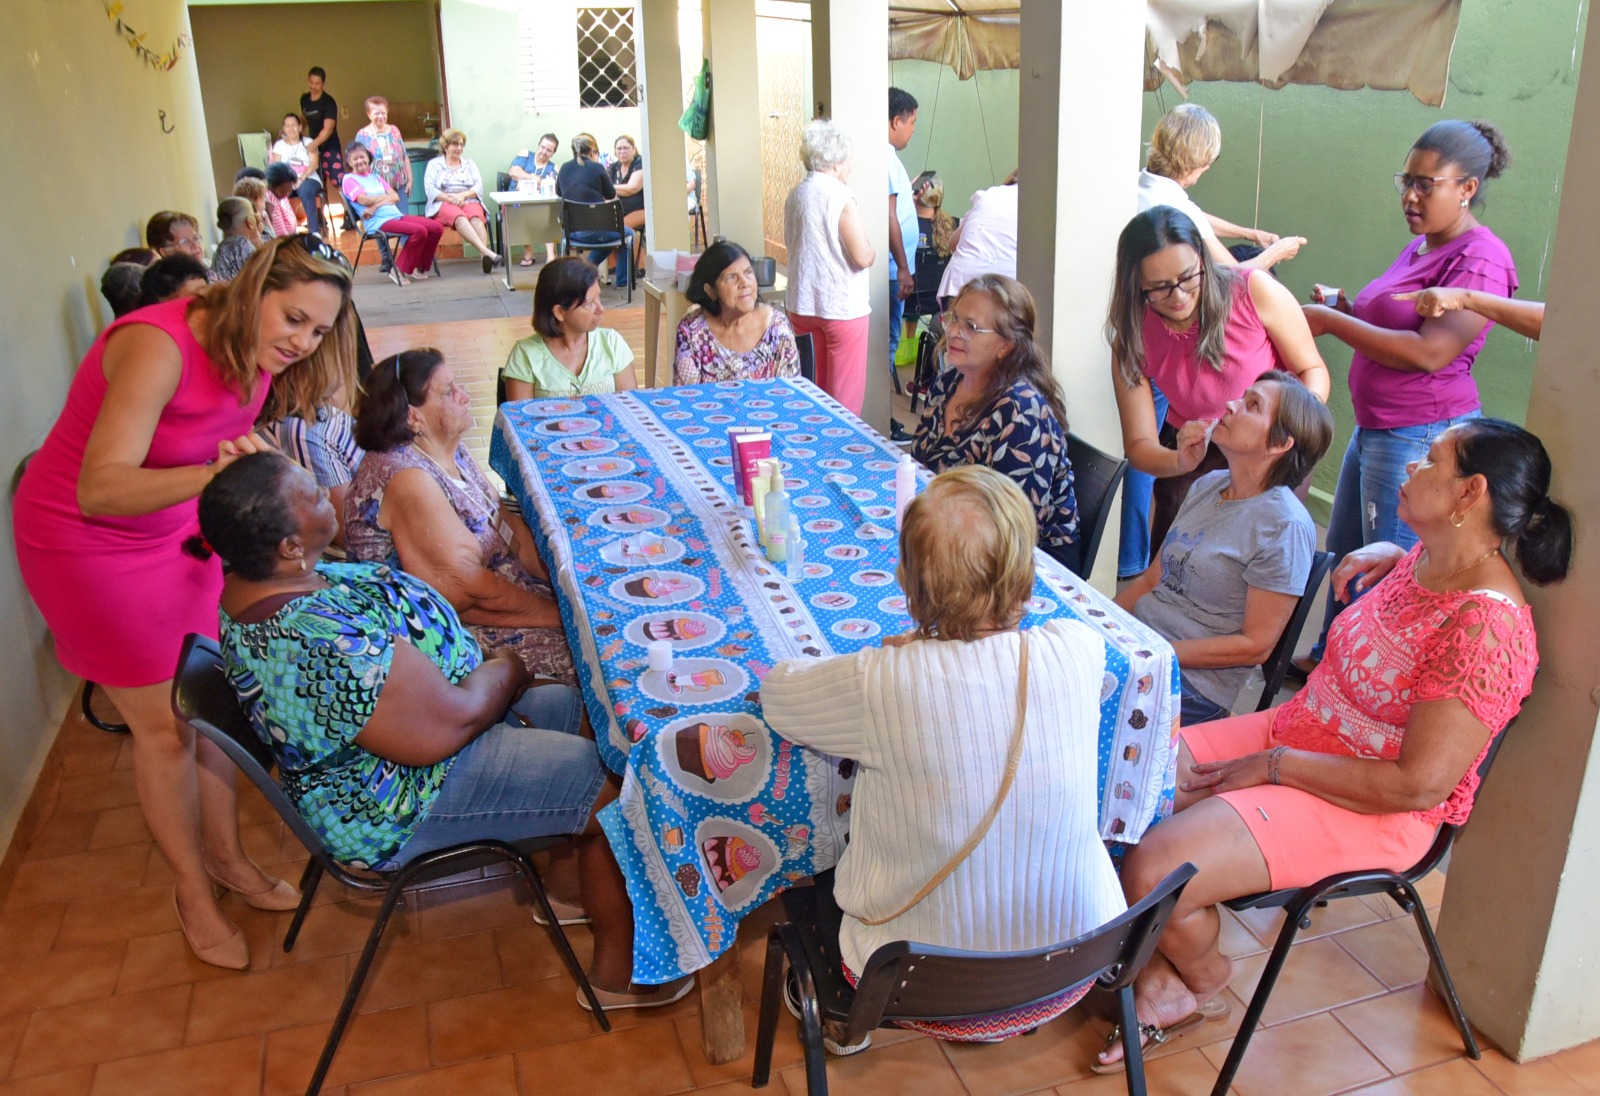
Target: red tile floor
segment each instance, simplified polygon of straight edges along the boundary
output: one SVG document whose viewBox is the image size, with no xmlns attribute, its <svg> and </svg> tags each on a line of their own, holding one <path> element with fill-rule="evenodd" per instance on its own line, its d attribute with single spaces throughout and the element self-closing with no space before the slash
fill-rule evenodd
<svg viewBox="0 0 1600 1096">
<path fill-rule="evenodd" d="M 40 821 L 14 843 L 12 881 L 0 900 L 0 1096 L 289 1094 L 303 1091 L 375 906 L 326 884 L 292 956 L 277 947 L 290 915 L 254 912 L 231 896 L 226 906 L 250 937 L 254 966 L 243 974 L 206 967 L 191 958 L 172 918 L 168 868 L 143 824 L 136 801 L 128 739 L 91 729 L 73 710 L 30 814 Z M 325 1090 L 335 1096 L 468 1093 L 478 1096 L 746 1092 L 750 1060 L 713 1068 L 701 1056 L 696 999 L 656 1011 L 615 1014 L 615 1031 L 604 1036 L 574 1002 L 574 990 L 522 896 L 501 876 L 449 879 L 419 896 L 396 917 Z M 1292 956 L 1234 1090 L 1244 1096 L 1321 1096 L 1334 1093 L 1553 1096 L 1600 1094 L 1600 1043 L 1519 1067 L 1492 1050 L 1477 1064 L 1465 1059 L 1445 1011 L 1422 984 L 1426 961 L 1411 927 L 1391 904 L 1346 900 L 1321 911 Z M 1034 1035 L 994 1046 L 953 1046 L 901 1032 L 879 1031 L 872 1051 L 828 1066 L 835 1093 L 1109 1096 L 1125 1091 L 1121 1077 L 1091 1077 L 1086 1067 L 1103 1034 L 1095 1022 L 1071 1014 Z M 492 401 L 493 375 L 526 320 L 389 328 L 371 333 L 378 354 L 425 343 L 442 347 L 471 378 L 483 412 Z M 1220 1023 L 1188 1049 L 1149 1066 L 1152 1093 L 1191 1096 L 1208 1092 L 1231 1032 Z M 1237 964 L 1231 992 L 1238 1016 L 1264 961 L 1277 916 L 1224 914 L 1224 942 Z M 241 809 L 246 843 L 260 864 L 295 878 L 306 854 L 248 788 Z M 741 934 L 748 1038 L 753 1039 L 764 931 L 776 914 L 775 903 L 748 919 Z M 799 1096 L 804 1085 L 791 1021 L 785 1014 L 771 1091 Z M 643 316 L 635 308 L 607 314 L 639 349 Z M 1437 875 L 1424 891 L 1436 905 L 1445 887 Z M 581 957 L 590 946 L 585 928 L 571 930 Z"/>
</svg>

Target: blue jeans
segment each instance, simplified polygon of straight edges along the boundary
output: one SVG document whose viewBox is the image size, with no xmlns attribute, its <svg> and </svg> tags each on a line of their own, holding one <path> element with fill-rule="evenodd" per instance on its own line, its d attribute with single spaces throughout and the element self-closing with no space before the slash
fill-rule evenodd
<svg viewBox="0 0 1600 1096">
<path fill-rule="evenodd" d="M 1398 490 L 1408 477 L 1407 464 L 1422 458 L 1435 439 L 1453 424 L 1481 417 L 1481 411 L 1415 426 L 1386 429 L 1355 428 L 1340 467 L 1325 544 L 1337 563 L 1348 553 L 1368 544 L 1387 540 L 1409 550 L 1418 541 L 1415 533 L 1397 517 Z M 1310 656 L 1320 660 L 1324 653 L 1329 625 L 1346 604 L 1335 601 L 1330 582 L 1324 626 Z"/>
<path fill-rule="evenodd" d="M 901 339 L 905 301 L 899 297 L 897 263 L 891 255 L 889 262 L 890 305 L 889 310 L 889 356 L 892 364 Z"/>
<path fill-rule="evenodd" d="M 430 810 L 406 842 L 384 866 L 391 868 L 422 854 L 469 841 L 490 838 L 513 842 L 534 837 L 580 833 L 586 825 L 605 778 L 595 743 L 581 735 L 582 702 L 578 690 L 566 685 L 548 685 L 529 690 L 509 709 L 530 726 L 497 723 L 461 750 Z"/>
<path fill-rule="evenodd" d="M 312 174 L 297 185 L 294 193 L 299 197 L 305 214 L 308 234 L 321 236 L 322 231 L 320 215 L 316 200 L 323 190 L 322 183 L 316 175 Z M 354 223 L 354 218 L 347 218 L 347 223 Z"/>
<path fill-rule="evenodd" d="M 1181 686 L 1180 703 L 1180 725 L 1186 727 L 1231 716 L 1231 711 L 1211 701 L 1198 692 L 1180 671 Z"/>
<path fill-rule="evenodd" d="M 590 263 L 598 267 L 616 249 L 617 239 L 615 232 L 585 230 L 572 233 L 570 238 L 573 243 L 584 245 L 611 245 L 591 250 L 588 256 Z M 635 233 L 632 228 L 625 228 L 624 233 L 627 256 L 632 256 L 634 245 Z M 620 263 L 618 267 L 619 276 L 616 283 L 619 287 L 625 287 L 629 282 L 622 272 L 631 265 L 631 260 Z"/>
<path fill-rule="evenodd" d="M 1147 568 L 1151 560 L 1151 502 L 1155 476 L 1136 470 L 1130 466 L 1125 474 L 1122 487 L 1121 523 L 1118 560 L 1118 578 L 1125 579 L 1136 577 Z M 1155 410 L 1155 422 L 1157 433 L 1166 419 L 1169 401 L 1153 382 L 1149 382 L 1151 387 Z"/>
</svg>

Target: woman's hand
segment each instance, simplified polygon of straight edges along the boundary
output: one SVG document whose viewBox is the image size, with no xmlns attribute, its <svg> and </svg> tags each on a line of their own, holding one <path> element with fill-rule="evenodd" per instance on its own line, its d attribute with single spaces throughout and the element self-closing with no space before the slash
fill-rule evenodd
<svg viewBox="0 0 1600 1096">
<path fill-rule="evenodd" d="M 1185 474 L 1198 467 L 1205 455 L 1209 442 L 1210 434 L 1216 420 L 1196 420 L 1186 423 L 1178 432 L 1177 443 L 1177 466 L 1176 474 Z"/>
<path fill-rule="evenodd" d="M 218 443 L 218 455 L 209 465 L 212 479 L 240 457 L 255 453 L 276 451 L 276 447 L 260 435 L 252 433 L 229 440 L 224 440 Z"/>
<path fill-rule="evenodd" d="M 1368 590 L 1389 573 L 1405 554 L 1404 548 L 1389 542 L 1375 542 L 1347 554 L 1332 573 L 1332 591 L 1338 600 L 1347 602 Z"/>
<path fill-rule="evenodd" d="M 1294 258 L 1302 246 L 1307 243 L 1307 238 L 1298 236 L 1281 237 L 1272 237 L 1272 243 L 1264 246 L 1263 258 L 1271 265 Z"/>
<path fill-rule="evenodd" d="M 1180 789 L 1185 792 L 1210 791 L 1217 793 L 1243 789 L 1267 783 L 1269 751 L 1259 751 L 1240 758 L 1213 762 L 1196 762 L 1192 769 L 1192 778 L 1181 783 Z"/>
<path fill-rule="evenodd" d="M 1264 230 L 1257 229 L 1252 231 L 1249 237 L 1253 243 L 1262 248 L 1266 248 L 1278 242 L 1280 238 L 1277 234 Z"/>
<path fill-rule="evenodd" d="M 509 648 L 501 648 L 491 653 L 486 661 L 493 662 L 504 662 L 511 675 L 515 696 L 520 696 L 534 681 L 534 676 L 514 650 Z"/>
</svg>

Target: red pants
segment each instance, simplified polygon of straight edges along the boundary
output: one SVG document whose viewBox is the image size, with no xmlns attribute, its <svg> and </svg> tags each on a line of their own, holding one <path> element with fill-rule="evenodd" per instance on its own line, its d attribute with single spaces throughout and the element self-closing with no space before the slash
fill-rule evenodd
<svg viewBox="0 0 1600 1096">
<path fill-rule="evenodd" d="M 396 259 L 396 265 L 402 274 L 410 275 L 427 271 L 432 267 L 435 253 L 443 232 L 443 227 L 431 219 L 409 215 L 390 219 L 381 226 L 382 231 L 392 234 L 404 234 L 407 238 L 405 244 Z"/>
<path fill-rule="evenodd" d="M 860 416 L 864 400 L 870 315 L 847 320 L 825 319 L 791 313 L 789 318 L 795 335 L 812 334 L 816 384 L 853 413 Z"/>
</svg>

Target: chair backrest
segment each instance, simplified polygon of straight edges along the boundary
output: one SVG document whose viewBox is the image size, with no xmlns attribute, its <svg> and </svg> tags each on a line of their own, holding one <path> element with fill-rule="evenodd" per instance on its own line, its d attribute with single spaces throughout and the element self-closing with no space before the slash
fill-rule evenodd
<svg viewBox="0 0 1600 1096">
<path fill-rule="evenodd" d="M 1314 553 L 1305 588 L 1281 636 L 1262 666 L 1264 686 L 1256 711 L 1263 711 L 1271 705 L 1281 687 L 1289 663 L 1292 658 L 1311 608 L 1334 561 L 1333 553 L 1320 551 Z"/>
<path fill-rule="evenodd" d="M 847 1023 L 849 1043 L 887 1021 L 905 1019 L 955 1019 L 1009 1010 L 1048 998 L 1093 977 L 1104 987 L 1115 990 L 1131 983 L 1149 960 L 1183 890 L 1198 869 L 1185 862 L 1150 893 L 1119 917 L 1071 941 L 1025 952 L 1002 954 L 971 953 L 901 942 L 883 945 L 869 958 L 860 979 Z"/>
<path fill-rule="evenodd" d="M 597 203 L 586 203 L 563 200 L 560 214 L 563 233 L 568 236 L 575 232 L 611 232 L 617 235 L 619 247 L 623 237 L 624 225 L 620 200 L 612 199 Z M 580 245 L 585 247 L 606 246 L 602 245 Z"/>
<path fill-rule="evenodd" d="M 1111 503 L 1128 467 L 1127 459 L 1113 457 L 1069 431 L 1067 435 L 1068 456 L 1072 466 L 1079 521 L 1079 560 L 1076 572 L 1079 577 L 1087 579 L 1091 573 L 1111 510 Z"/>
<path fill-rule="evenodd" d="M 794 335 L 798 353 L 800 375 L 808 381 L 815 382 L 815 361 L 814 336 L 808 333 Z"/>
<path fill-rule="evenodd" d="M 237 137 L 242 166 L 255 167 L 264 171 L 268 165 L 272 140 L 270 133 L 263 131 L 250 133 L 239 133 Z"/>
<path fill-rule="evenodd" d="M 191 632 L 184 641 L 173 683 L 172 706 L 176 716 L 217 745 L 245 774 L 313 856 L 330 863 L 319 838 L 272 777 L 275 760 L 270 750 L 257 734 L 227 676 L 223 657 L 215 641 Z"/>
<path fill-rule="evenodd" d="M 507 390 L 506 379 L 503 371 L 496 373 L 496 390 L 495 401 L 497 407 L 507 402 Z"/>
<path fill-rule="evenodd" d="M 498 172 L 496 176 L 495 190 L 501 192 L 506 192 L 516 189 L 516 180 L 507 172 Z"/>
<path fill-rule="evenodd" d="M 910 313 L 916 315 L 935 315 L 939 310 L 938 289 L 950 260 L 950 256 L 941 256 L 935 247 L 921 247 L 916 250 L 914 278 L 915 290 L 913 297 L 906 302 Z"/>
</svg>

